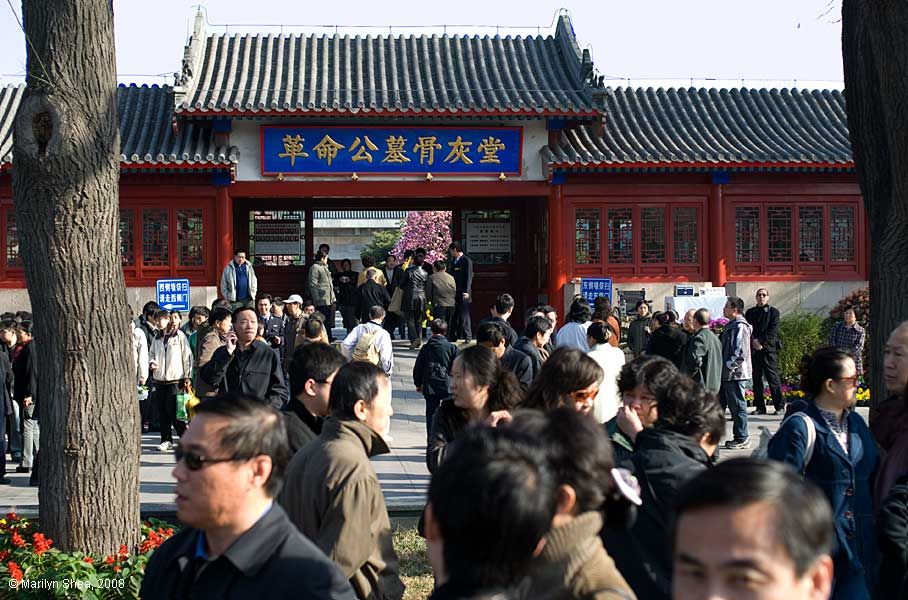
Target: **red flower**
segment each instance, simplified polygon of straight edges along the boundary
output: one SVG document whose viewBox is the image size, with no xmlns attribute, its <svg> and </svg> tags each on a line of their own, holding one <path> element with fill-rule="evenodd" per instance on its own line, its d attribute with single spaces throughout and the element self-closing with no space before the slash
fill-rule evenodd
<svg viewBox="0 0 908 600">
<path fill-rule="evenodd" d="M 105 564 L 110 565 L 115 564 L 113 563 L 117 560 L 116 559 L 113 555 L 108 555 L 104 560 Z"/>
<path fill-rule="evenodd" d="M 125 558 L 129 553 L 127 546 L 123 543 L 119 548 L 118 553 L 121 557 L 121 558 Z"/>
<path fill-rule="evenodd" d="M 121 571 L 121 567 L 117 566 L 114 566 L 113 569 L 113 571 L 118 573 L 119 572 Z"/>
<path fill-rule="evenodd" d="M 53 543 L 53 540 L 45 537 L 44 534 L 36 533 L 32 535 L 33 541 L 34 550 L 35 554 L 39 556 L 51 548 Z"/>
<path fill-rule="evenodd" d="M 14 562 L 7 562 L 7 566 L 9 570 L 11 579 L 18 581 L 22 581 L 24 577 L 23 573 L 19 566 Z"/>
<path fill-rule="evenodd" d="M 8 550 L 3 550 L 1 551 L 0 552 L 0 561 L 5 561 L 10 555 L 10 551 Z"/>
<path fill-rule="evenodd" d="M 10 522 L 14 522 L 19 520 L 19 516 L 14 512 L 10 512 L 6 514 L 6 520 Z"/>
<path fill-rule="evenodd" d="M 13 532 L 10 539 L 14 547 L 23 548 L 27 545 L 25 541 L 18 532 Z"/>
<path fill-rule="evenodd" d="M 87 556 L 83 558 L 83 562 L 85 562 L 89 564 L 93 564 L 93 559 L 89 556 Z"/>
</svg>

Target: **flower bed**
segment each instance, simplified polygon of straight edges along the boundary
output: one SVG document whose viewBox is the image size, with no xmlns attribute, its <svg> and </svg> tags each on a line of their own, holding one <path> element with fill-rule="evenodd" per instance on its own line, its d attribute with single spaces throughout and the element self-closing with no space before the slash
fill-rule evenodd
<svg viewBox="0 0 908 600">
<path fill-rule="evenodd" d="M 174 533 L 173 525 L 151 518 L 141 524 L 141 542 L 133 552 L 123 544 L 115 555 L 99 556 L 79 552 L 65 553 L 53 548 L 53 541 L 37 530 L 33 522 L 9 512 L 5 518 L 0 519 L 0 579 L 4 587 L 18 590 L 17 597 L 32 598 L 138 598 L 145 567 L 152 552 Z"/>
</svg>

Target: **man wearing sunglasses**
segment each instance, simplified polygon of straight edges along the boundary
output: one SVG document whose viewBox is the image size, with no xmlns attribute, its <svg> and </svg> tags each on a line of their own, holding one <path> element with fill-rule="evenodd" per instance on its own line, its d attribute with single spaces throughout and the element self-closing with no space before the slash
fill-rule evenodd
<svg viewBox="0 0 908 600">
<path fill-rule="evenodd" d="M 337 566 L 292 525 L 283 509 L 273 499 L 281 487 L 289 457 L 285 424 L 277 411 L 252 398 L 219 396 L 208 399 L 197 407 L 195 416 L 175 450 L 177 462 L 175 468 L 177 517 L 187 526 L 155 551 L 147 566 L 140 595 L 145 600 L 196 598 L 242 599 L 249 598 L 308 598 L 353 600 L 354 594 Z"/>
<path fill-rule="evenodd" d="M 392 414 L 390 379 L 380 367 L 364 361 L 355 361 L 342 366 L 333 378 L 330 394 L 331 415 L 325 422 L 318 438 L 304 446 L 293 458 L 288 469 L 287 483 L 279 498 L 291 521 L 324 552 L 336 562 L 360 599 L 401 600 L 405 587 L 398 575 L 398 559 L 392 545 L 390 521 L 378 477 L 369 458 L 390 452 L 381 432 L 388 431 Z"/>
<path fill-rule="evenodd" d="M 745 319 L 752 327 L 751 349 L 753 389 L 755 410 L 752 414 L 766 415 L 767 411 L 764 393 L 763 380 L 764 376 L 768 382 L 775 413 L 782 413 L 784 406 L 778 364 L 778 353 L 781 346 L 779 333 L 780 323 L 780 311 L 769 304 L 769 291 L 765 288 L 761 288 L 756 291 L 755 297 L 756 305 L 746 311 Z"/>
</svg>

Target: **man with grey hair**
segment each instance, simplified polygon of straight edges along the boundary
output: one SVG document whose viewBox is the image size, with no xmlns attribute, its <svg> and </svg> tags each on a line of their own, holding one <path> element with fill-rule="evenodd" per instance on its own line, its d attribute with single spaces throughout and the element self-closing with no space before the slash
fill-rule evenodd
<svg viewBox="0 0 908 600">
<path fill-rule="evenodd" d="M 722 369 L 722 347 L 718 337 L 710 329 L 711 315 L 707 309 L 703 308 L 694 311 L 691 319 L 694 329 L 688 340 L 683 357 L 681 370 L 703 386 L 710 393 L 716 394 L 720 393 Z"/>
<path fill-rule="evenodd" d="M 252 398 L 219 396 L 207 400 L 197 407 L 195 416 L 175 450 L 177 462 L 175 468 L 177 517 L 187 526 L 155 551 L 147 566 L 139 596 L 148 600 L 182 598 L 308 598 L 353 600 L 353 591 L 336 565 L 293 526 L 282 507 L 273 501 L 281 488 L 289 459 L 287 436 L 284 421 L 276 410 Z"/>
</svg>

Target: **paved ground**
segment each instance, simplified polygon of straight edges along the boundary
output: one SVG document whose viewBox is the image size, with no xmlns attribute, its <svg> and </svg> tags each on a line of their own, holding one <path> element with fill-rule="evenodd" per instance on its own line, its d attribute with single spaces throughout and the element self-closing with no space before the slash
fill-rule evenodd
<svg viewBox="0 0 908 600">
<path fill-rule="evenodd" d="M 411 375 L 416 352 L 408 349 L 406 343 L 395 342 L 395 373 L 392 377 L 394 415 L 391 428 L 393 439 L 391 454 L 373 458 L 373 464 L 381 482 L 389 509 L 422 508 L 430 476 L 425 466 L 425 449 L 426 435 L 423 398 L 413 388 Z M 142 441 L 140 493 L 143 512 L 165 513 L 173 511 L 173 480 L 170 474 L 174 461 L 172 453 L 159 453 L 155 447 L 159 442 L 158 434 L 145 434 Z M 12 472 L 7 475 L 14 481 L 11 486 L 0 486 L 0 514 L 13 510 L 26 514 L 37 514 L 37 488 L 28 487 L 28 476 Z M 779 427 L 780 416 L 750 416 L 749 428 L 753 445 L 750 450 L 721 452 L 722 458 L 749 455 L 759 442 L 759 427 L 765 427 L 772 433 Z M 7 461 L 7 471 L 14 471 L 16 465 Z M 727 438 L 731 438 L 731 421 L 727 425 Z M 867 409 L 859 409 L 862 415 L 867 419 Z"/>
</svg>

